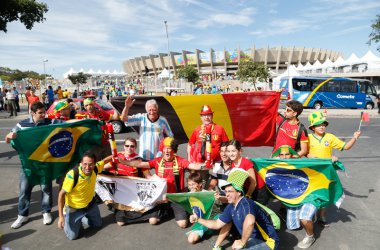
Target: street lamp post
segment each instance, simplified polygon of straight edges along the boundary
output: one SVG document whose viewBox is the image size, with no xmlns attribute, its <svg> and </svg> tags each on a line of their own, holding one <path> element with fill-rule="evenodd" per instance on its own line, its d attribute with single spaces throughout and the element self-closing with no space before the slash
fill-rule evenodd
<svg viewBox="0 0 380 250">
<path fill-rule="evenodd" d="M 44 71 L 44 79 L 45 91 L 47 89 L 46 78 L 46 70 L 45 63 L 48 62 L 48 59 L 44 59 L 43 61 Z"/>
<path fill-rule="evenodd" d="M 170 81 L 170 75 L 171 59 L 170 52 L 169 41 L 168 30 L 167 21 L 165 20 L 164 22 L 166 31 L 167 41 L 167 46 L 169 61 L 169 83 Z"/>
</svg>

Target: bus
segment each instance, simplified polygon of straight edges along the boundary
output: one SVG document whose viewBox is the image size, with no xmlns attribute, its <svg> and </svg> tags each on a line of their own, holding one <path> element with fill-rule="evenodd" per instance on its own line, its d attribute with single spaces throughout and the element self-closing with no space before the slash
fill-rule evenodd
<svg viewBox="0 0 380 250">
<path fill-rule="evenodd" d="M 288 77 L 284 77 L 281 79 L 279 87 L 283 89 L 281 96 L 281 99 L 290 100 L 297 100 L 302 103 L 304 107 L 308 107 L 317 109 L 326 108 L 358 108 L 373 109 L 375 106 L 377 93 L 374 86 L 369 80 L 363 79 L 328 77 L 317 77 L 295 76 Z"/>
</svg>

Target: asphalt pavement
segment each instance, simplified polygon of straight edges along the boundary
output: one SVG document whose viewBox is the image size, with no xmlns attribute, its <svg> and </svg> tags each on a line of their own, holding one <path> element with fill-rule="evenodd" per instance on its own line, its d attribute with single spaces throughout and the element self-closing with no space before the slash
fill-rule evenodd
<svg viewBox="0 0 380 250">
<path fill-rule="evenodd" d="M 0 146 L 0 164 L 1 168 L 0 183 L 0 232 L 2 236 L 2 244 L 13 249 L 136 249 L 210 249 L 215 236 L 207 237 L 199 243 L 194 245 L 188 244 L 185 235 L 188 230 L 178 228 L 173 219 L 156 226 L 152 226 L 147 223 L 134 224 L 121 227 L 116 225 L 113 216 L 104 205 L 99 205 L 103 219 L 103 227 L 99 230 L 86 229 L 83 236 L 79 240 L 69 241 L 62 230 L 57 228 L 57 195 L 58 187 L 54 184 L 54 207 L 52 212 L 54 219 L 53 225 L 42 225 L 42 216 L 40 212 L 40 190 L 38 186 L 34 188 L 31 201 L 30 221 L 22 227 L 16 230 L 9 228 L 17 216 L 18 186 L 18 178 L 20 163 L 16 152 L 8 145 L 2 142 Z M 339 249 L 343 250 L 356 249 L 380 249 L 379 237 L 380 233 L 380 220 L 376 212 L 379 208 L 380 176 L 379 165 L 380 155 L 379 148 L 380 120 L 376 110 L 364 110 L 369 113 L 370 122 L 362 125 L 362 136 L 351 151 L 335 152 L 348 171 L 339 174 L 345 190 L 345 200 L 339 209 L 332 206 L 328 208 L 327 218 L 331 223 L 329 228 L 323 228 L 316 224 L 315 229 L 316 242 L 309 249 Z M 349 110 L 327 110 L 327 115 L 329 122 L 328 131 L 345 140 L 349 139 L 358 126 L 360 114 L 363 110 Z M 296 249 L 298 241 L 305 236 L 304 230 L 292 231 L 288 230 L 282 222 L 280 249 Z M 26 111 L 21 111 L 17 118 L 6 118 L 0 111 L 0 141 L 21 118 L 27 117 Z M 271 147 L 260 147 L 258 148 L 244 148 L 243 155 L 251 157 L 267 157 L 270 153 Z M 313 111 L 306 109 L 300 119 L 307 125 L 307 114 Z M 184 156 L 186 151 L 186 145 L 181 145 L 178 154 Z M 225 241 L 224 246 L 231 250 L 231 243 Z M 117 139 L 125 138 L 127 134 L 116 135 Z M 276 211 L 279 207 L 277 203 L 270 204 Z M 133 132 L 131 136 L 138 137 Z"/>
</svg>

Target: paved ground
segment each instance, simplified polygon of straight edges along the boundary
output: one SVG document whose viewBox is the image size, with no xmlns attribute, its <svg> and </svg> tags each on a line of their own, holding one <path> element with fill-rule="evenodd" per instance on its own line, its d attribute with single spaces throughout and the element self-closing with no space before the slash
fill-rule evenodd
<svg viewBox="0 0 380 250">
<path fill-rule="evenodd" d="M 99 231 L 86 230 L 83 237 L 74 241 L 67 240 L 63 232 L 57 228 L 57 209 L 56 202 L 57 186 L 54 186 L 54 206 L 53 210 L 54 224 L 47 226 L 43 225 L 40 210 L 40 194 L 39 187 L 35 188 L 32 196 L 30 214 L 31 221 L 19 229 L 14 230 L 9 227 L 17 216 L 18 176 L 20 163 L 16 152 L 8 145 L 0 142 L 0 164 L 1 168 L 0 183 L 0 231 L 3 235 L 2 241 L 4 246 L 8 246 L 14 249 L 149 249 L 211 249 L 211 242 L 215 240 L 215 236 L 208 238 L 196 245 L 188 245 L 184 234 L 187 230 L 178 229 L 174 221 L 169 221 L 157 226 L 151 226 L 144 223 L 118 227 L 114 222 L 113 216 L 102 204 L 100 208 L 103 217 L 104 227 Z M 347 170 L 347 175 L 340 174 L 341 180 L 345 190 L 346 197 L 340 209 L 333 207 L 328 208 L 328 219 L 332 224 L 327 230 L 316 225 L 315 232 L 318 241 L 309 249 L 339 249 L 344 250 L 353 249 L 380 249 L 379 237 L 380 233 L 379 225 L 380 221 L 376 213 L 380 206 L 379 196 L 380 184 L 379 162 L 380 158 L 379 147 L 380 121 L 375 110 L 369 111 L 371 119 L 370 125 L 364 124 L 362 131 L 363 135 L 352 150 L 345 152 L 337 152 L 336 154 L 344 164 Z M 329 131 L 346 141 L 357 128 L 361 110 L 328 110 Z M 280 249 L 296 249 L 297 242 L 305 236 L 303 231 L 287 231 L 283 223 L 280 233 L 281 243 Z M 0 141 L 14 124 L 22 117 L 26 117 L 26 112 L 17 118 L 0 119 Z M 264 157 L 269 155 L 271 148 L 265 147 L 258 148 L 244 148 L 244 155 L 251 157 Z M 313 110 L 305 110 L 300 119 L 307 124 L 305 115 Z M 185 155 L 185 145 L 181 145 L 179 155 Z M 117 135 L 117 139 L 125 138 L 126 134 Z M 230 244 L 226 241 L 225 246 L 231 249 Z M 278 208 L 278 204 L 272 204 L 274 208 Z M 4 114 L 0 113 L 0 118 Z"/>
</svg>

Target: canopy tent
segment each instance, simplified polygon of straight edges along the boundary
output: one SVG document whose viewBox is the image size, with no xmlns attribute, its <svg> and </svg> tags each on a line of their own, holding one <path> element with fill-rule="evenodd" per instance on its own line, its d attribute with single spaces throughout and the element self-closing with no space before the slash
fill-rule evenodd
<svg viewBox="0 0 380 250">
<path fill-rule="evenodd" d="M 348 59 L 346 60 L 345 61 L 346 65 L 352 65 L 360 63 L 360 59 L 357 57 L 355 53 L 352 53 Z"/>
<path fill-rule="evenodd" d="M 380 58 L 378 57 L 369 50 L 360 60 L 362 63 L 366 63 L 368 67 L 369 70 L 374 69 L 379 69 L 380 67 Z"/>
<path fill-rule="evenodd" d="M 157 76 L 159 80 L 160 79 L 165 79 L 166 77 L 166 79 L 170 78 L 171 79 L 173 78 L 173 74 L 170 74 L 170 73 L 165 67 L 162 72 Z"/>
<path fill-rule="evenodd" d="M 273 85 L 275 89 L 277 89 L 281 80 L 283 77 L 298 76 L 301 74 L 299 73 L 294 65 L 290 65 L 287 69 L 286 71 L 274 78 L 273 79 Z"/>
</svg>

